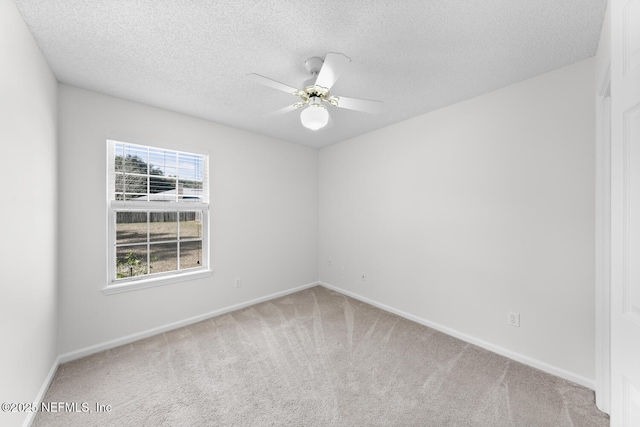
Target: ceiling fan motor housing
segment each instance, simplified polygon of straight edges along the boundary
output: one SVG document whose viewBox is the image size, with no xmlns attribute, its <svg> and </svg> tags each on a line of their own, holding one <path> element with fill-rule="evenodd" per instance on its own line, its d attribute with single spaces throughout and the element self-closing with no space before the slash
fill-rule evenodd
<svg viewBox="0 0 640 427">
<path fill-rule="evenodd" d="M 316 57 L 311 57 L 305 61 L 305 67 L 310 74 L 315 78 L 319 73 L 324 63 L 324 60 L 320 58 Z"/>
</svg>

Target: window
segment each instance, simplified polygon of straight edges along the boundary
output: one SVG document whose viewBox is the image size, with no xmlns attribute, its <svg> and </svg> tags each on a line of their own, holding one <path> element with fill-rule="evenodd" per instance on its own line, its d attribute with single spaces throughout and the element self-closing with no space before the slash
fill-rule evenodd
<svg viewBox="0 0 640 427">
<path fill-rule="evenodd" d="M 118 292 L 163 284 L 210 274 L 208 258 L 208 155 L 198 154 L 108 140 L 109 278 L 105 293 Z"/>
</svg>

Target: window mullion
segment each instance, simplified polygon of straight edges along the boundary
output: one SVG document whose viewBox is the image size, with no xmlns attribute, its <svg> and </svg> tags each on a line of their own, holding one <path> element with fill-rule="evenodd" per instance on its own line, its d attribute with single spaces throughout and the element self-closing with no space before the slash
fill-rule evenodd
<svg viewBox="0 0 640 427">
<path fill-rule="evenodd" d="M 147 201 L 150 201 L 150 184 L 151 186 L 150 179 L 150 167 L 151 169 L 150 160 L 150 149 L 148 146 L 147 149 L 146 163 L 147 167 L 146 175 L 147 187 L 147 196 L 146 194 Z"/>
<path fill-rule="evenodd" d="M 176 153 L 176 169 L 175 180 L 176 196 L 175 200 L 177 203 L 180 199 L 179 198 L 179 185 L 180 165 L 180 152 Z"/>
<path fill-rule="evenodd" d="M 147 261 L 146 265 L 147 275 L 151 274 L 150 269 L 150 215 L 150 211 L 147 211 L 147 251 L 146 255 L 147 257 Z"/>
<path fill-rule="evenodd" d="M 181 236 L 180 232 L 181 222 L 181 212 L 177 212 L 177 220 L 178 218 L 177 225 L 178 223 L 177 230 L 177 268 L 179 272 L 181 270 L 180 261 L 181 256 L 180 258 L 181 242 L 180 244 Z"/>
</svg>

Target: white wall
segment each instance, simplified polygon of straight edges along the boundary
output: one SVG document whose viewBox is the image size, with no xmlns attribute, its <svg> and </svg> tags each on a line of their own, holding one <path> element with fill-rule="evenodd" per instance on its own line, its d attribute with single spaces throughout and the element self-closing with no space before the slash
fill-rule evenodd
<svg viewBox="0 0 640 427">
<path fill-rule="evenodd" d="M 590 59 L 440 110 L 320 150 L 320 277 L 323 282 L 447 328 L 493 346 L 565 372 L 587 385 L 593 385 L 594 369 L 594 60 Z M 508 310 L 521 313 L 521 328 L 507 325 Z"/>
<path fill-rule="evenodd" d="M 600 34 L 598 47 L 595 59 L 595 72 L 596 88 L 599 93 L 601 88 L 597 85 L 606 80 L 606 74 L 607 74 L 610 62 L 611 50 L 611 28 L 610 5 L 608 1 L 604 16 Z"/>
<path fill-rule="evenodd" d="M 318 215 L 318 150 L 292 144 L 198 119 L 61 84 L 59 91 L 60 197 L 60 341 L 61 353 L 65 354 L 282 291 L 317 281 Z M 106 140 L 110 136 L 126 141 L 184 149 L 208 150 L 210 158 L 211 202 L 211 262 L 215 272 L 211 277 L 153 288 L 106 296 L 101 291 L 107 279 Z M 236 290 L 233 283 L 236 276 L 241 278 L 242 286 Z"/>
<path fill-rule="evenodd" d="M 2 276 L 0 283 L 0 335 L 2 339 L 0 354 L 0 402 L 34 402 L 57 356 L 56 237 L 57 185 L 56 150 L 56 107 L 57 83 L 12 0 L 0 0 L 0 144 L 2 148 L 2 208 L 0 212 L 0 222 L 2 226 L 2 247 L 0 261 Z M 25 418 L 25 413 L 0 413 L 0 426 L 20 425 Z"/>
</svg>

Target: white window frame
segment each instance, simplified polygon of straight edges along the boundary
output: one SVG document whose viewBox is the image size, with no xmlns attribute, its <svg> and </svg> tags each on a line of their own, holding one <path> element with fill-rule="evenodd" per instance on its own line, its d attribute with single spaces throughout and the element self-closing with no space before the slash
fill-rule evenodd
<svg viewBox="0 0 640 427">
<path fill-rule="evenodd" d="M 209 251 L 209 216 L 208 153 L 189 152 L 157 146 L 137 144 L 111 139 L 107 139 L 107 208 L 108 229 L 107 285 L 101 290 L 107 295 L 117 293 L 158 286 L 206 277 L 213 273 L 210 268 Z M 202 213 L 202 258 L 200 267 L 122 278 L 117 278 L 116 265 L 116 214 L 123 211 L 130 212 L 189 212 L 196 211 Z M 156 149 L 185 154 L 202 156 L 204 175 L 202 197 L 202 201 L 144 201 L 116 200 L 115 191 L 115 144 L 124 144 L 146 149 Z M 178 265 L 180 258 L 178 253 Z"/>
</svg>

